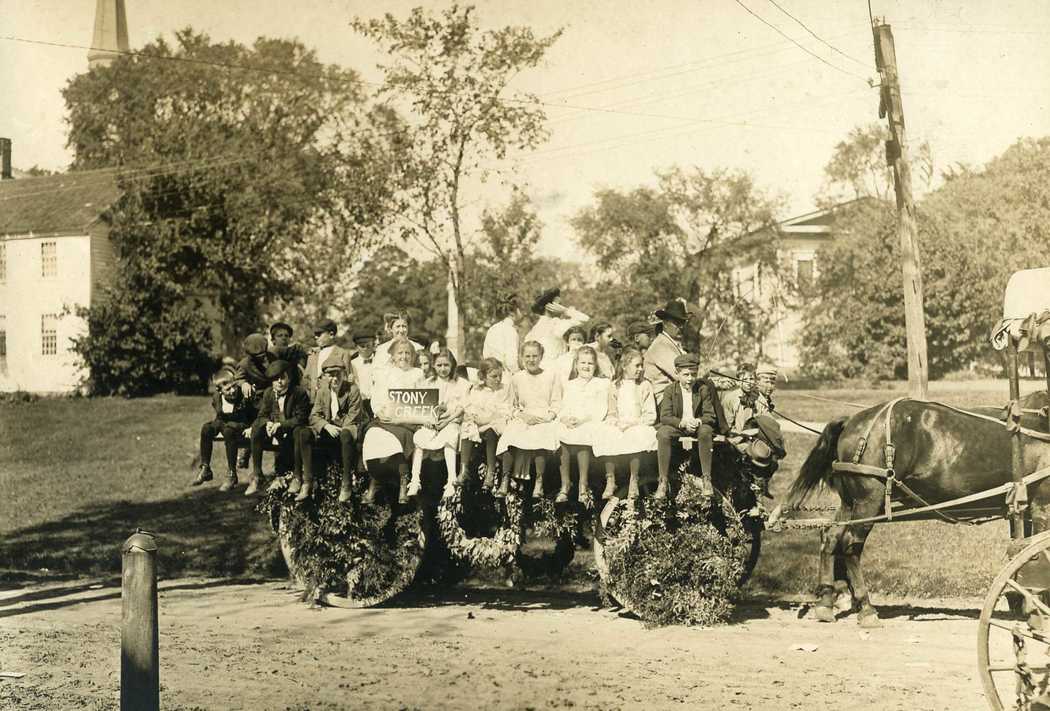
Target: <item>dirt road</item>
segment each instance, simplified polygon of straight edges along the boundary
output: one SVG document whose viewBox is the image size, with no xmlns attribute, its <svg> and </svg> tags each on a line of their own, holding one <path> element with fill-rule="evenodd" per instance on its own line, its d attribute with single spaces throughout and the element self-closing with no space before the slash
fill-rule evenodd
<svg viewBox="0 0 1050 711">
<path fill-rule="evenodd" d="M 283 583 L 177 580 L 161 582 L 160 609 L 162 709 L 545 709 L 734 708 L 749 709 L 984 709 L 975 659 L 977 601 L 881 601 L 884 627 L 866 633 L 850 617 L 830 626 L 800 618 L 806 607 L 790 602 L 743 604 L 732 624 L 707 630 L 676 628 L 647 630 L 636 620 L 612 610 L 599 610 L 595 593 L 468 589 L 416 597 L 386 608 L 365 610 L 309 609 Z M 0 680 L 0 709 L 115 709 L 119 698 L 121 605 L 119 579 L 0 589 L 0 670 L 25 672 L 25 678 Z"/>
</svg>

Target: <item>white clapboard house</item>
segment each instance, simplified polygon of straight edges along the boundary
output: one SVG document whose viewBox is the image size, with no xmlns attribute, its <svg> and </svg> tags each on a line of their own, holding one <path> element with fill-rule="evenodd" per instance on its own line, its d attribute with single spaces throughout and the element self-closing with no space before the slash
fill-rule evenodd
<svg viewBox="0 0 1050 711">
<path fill-rule="evenodd" d="M 99 170 L 32 178 L 0 180 L 0 392 L 64 393 L 78 389 L 83 378 L 69 340 L 84 331 L 85 323 L 71 312 L 78 306 L 90 306 L 102 287 L 116 277 L 114 249 L 104 215 L 119 194 L 113 171 Z"/>
</svg>

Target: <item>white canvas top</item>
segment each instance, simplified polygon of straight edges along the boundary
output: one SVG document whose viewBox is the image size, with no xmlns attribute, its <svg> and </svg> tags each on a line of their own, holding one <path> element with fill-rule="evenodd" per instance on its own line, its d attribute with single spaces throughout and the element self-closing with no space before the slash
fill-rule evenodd
<svg viewBox="0 0 1050 711">
<path fill-rule="evenodd" d="M 1034 313 L 1039 313 L 1050 309 L 1050 267 L 1024 270 L 1013 273 L 1009 280 L 1004 295 L 1003 320 L 1025 318 Z"/>
</svg>

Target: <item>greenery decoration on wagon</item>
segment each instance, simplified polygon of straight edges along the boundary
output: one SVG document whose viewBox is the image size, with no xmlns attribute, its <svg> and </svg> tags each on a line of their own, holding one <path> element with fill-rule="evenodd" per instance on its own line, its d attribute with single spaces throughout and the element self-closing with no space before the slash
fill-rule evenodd
<svg viewBox="0 0 1050 711">
<path fill-rule="evenodd" d="M 554 540 L 554 548 L 537 556 L 528 554 L 524 549 L 520 549 L 515 557 L 515 566 L 523 579 L 552 578 L 562 574 L 575 557 L 575 538 L 579 529 L 581 508 L 575 500 L 564 504 L 557 504 L 552 498 L 528 499 L 522 529 L 528 529 L 531 537 L 545 537 Z"/>
<path fill-rule="evenodd" d="M 511 564 L 522 541 L 523 502 L 519 492 L 513 491 L 504 498 L 505 514 L 494 513 L 502 519 L 491 536 L 470 536 L 460 521 L 464 511 L 464 489 L 460 488 L 451 496 L 442 500 L 436 514 L 438 527 L 451 556 L 466 561 L 471 565 L 482 568 L 494 568 Z"/>
<path fill-rule="evenodd" d="M 423 513 L 419 508 L 361 504 L 360 499 L 367 485 L 367 475 L 360 473 L 354 476 L 354 497 L 349 504 L 338 503 L 339 479 L 338 464 L 334 464 L 315 478 L 317 489 L 313 497 L 304 502 L 298 502 L 283 488 L 266 492 L 258 509 L 268 514 L 275 532 L 285 537 L 290 548 L 292 574 L 305 586 L 304 599 L 314 599 L 323 591 L 362 601 L 374 600 L 378 602 L 407 587 L 419 570 L 424 556 Z"/>
<path fill-rule="evenodd" d="M 602 591 L 607 602 L 613 595 L 641 618 L 648 627 L 674 624 L 708 626 L 725 621 L 733 610 L 749 549 L 746 534 L 739 515 L 719 498 L 708 500 L 702 496 L 694 477 L 686 476 L 674 501 L 643 500 L 637 507 L 622 501 L 604 527 L 604 552 L 609 574 Z"/>
</svg>

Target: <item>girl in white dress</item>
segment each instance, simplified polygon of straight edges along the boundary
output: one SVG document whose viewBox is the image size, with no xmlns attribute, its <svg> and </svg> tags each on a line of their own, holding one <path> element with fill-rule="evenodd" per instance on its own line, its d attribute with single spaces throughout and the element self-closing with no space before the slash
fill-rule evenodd
<svg viewBox="0 0 1050 711">
<path fill-rule="evenodd" d="M 407 483 L 410 459 L 414 450 L 413 436 L 418 426 L 399 420 L 396 404 L 390 398 L 389 391 L 394 389 L 422 387 L 424 374 L 415 366 L 415 349 L 407 339 L 397 338 L 391 346 L 392 365 L 376 369 L 371 403 L 376 417 L 367 428 L 362 447 L 362 457 L 370 471 L 370 486 L 362 500 L 367 503 L 373 503 L 378 490 L 378 482 L 368 465 L 369 461 L 383 461 L 396 458 L 399 477 L 399 503 L 407 503 Z"/>
<path fill-rule="evenodd" d="M 644 376 L 644 360 L 641 352 L 632 348 L 624 353 L 617 367 L 610 391 L 608 416 L 593 446 L 594 456 L 605 457 L 606 485 L 602 498 L 607 500 L 614 496 L 616 483 L 615 469 L 617 457 L 628 456 L 630 476 L 628 491 L 628 499 L 638 498 L 638 478 L 642 454 L 657 450 L 655 423 L 657 419 L 656 401 L 651 383 Z"/>
<path fill-rule="evenodd" d="M 534 340 L 523 343 L 519 359 L 523 369 L 513 374 L 511 381 L 514 408 L 512 417 L 498 443 L 497 455 L 501 455 L 509 449 L 514 459 L 513 466 L 514 477 L 521 479 L 527 478 L 530 463 L 535 462 L 536 477 L 533 489 L 533 497 L 543 497 L 543 477 L 546 467 L 546 456 L 559 448 L 558 426 L 555 421 L 561 400 L 561 384 L 553 370 L 540 368 L 544 353 L 542 344 Z"/>
<path fill-rule="evenodd" d="M 473 457 L 475 445 L 484 442 L 487 468 L 483 488 L 488 491 L 493 488 L 496 463 L 496 453 L 499 437 L 504 431 L 511 413 L 511 390 L 509 384 L 503 382 L 503 368 L 500 362 L 493 358 L 486 358 L 479 363 L 478 374 L 480 382 L 472 387 L 464 405 L 460 444 L 461 467 L 459 481 L 464 484 L 467 479 L 467 471 Z M 504 474 L 500 487 L 494 494 L 498 497 L 505 496 L 509 487 L 510 455 L 505 453 L 502 463 Z"/>
<path fill-rule="evenodd" d="M 447 472 L 447 477 L 444 492 L 445 498 L 453 494 L 456 475 L 456 457 L 460 442 L 461 419 L 464 405 L 470 390 L 469 380 L 458 377 L 455 356 L 447 349 L 443 349 L 433 358 L 434 380 L 427 379 L 422 387 L 436 387 L 439 392 L 439 402 L 434 421 L 423 426 L 414 433 L 415 450 L 412 461 L 412 479 L 408 489 L 408 496 L 417 496 L 421 487 L 421 472 L 423 459 L 427 451 L 443 451 Z"/>
<path fill-rule="evenodd" d="M 592 446 L 601 430 L 601 424 L 608 411 L 610 380 L 597 374 L 597 355 L 594 349 L 588 346 L 583 346 L 577 350 L 571 377 L 565 387 L 557 419 L 559 425 L 561 489 L 556 499 L 559 503 L 568 501 L 571 485 L 571 456 L 576 454 L 579 471 L 579 501 L 587 505 L 593 503 L 588 483 L 588 473 L 592 452 Z"/>
<path fill-rule="evenodd" d="M 574 366 L 576 353 L 580 347 L 586 344 L 586 332 L 580 325 L 573 325 L 565 331 L 563 338 L 566 344 L 566 351 L 556 358 L 550 365 L 550 369 L 553 370 L 563 389 L 570 378 Z"/>
</svg>

